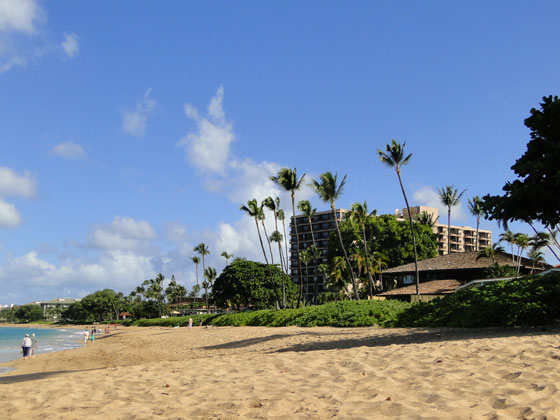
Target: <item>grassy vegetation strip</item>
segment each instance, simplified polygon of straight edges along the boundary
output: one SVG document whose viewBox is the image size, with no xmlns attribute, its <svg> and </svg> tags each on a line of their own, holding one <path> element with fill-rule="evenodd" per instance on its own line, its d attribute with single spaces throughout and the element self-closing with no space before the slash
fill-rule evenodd
<svg viewBox="0 0 560 420">
<path fill-rule="evenodd" d="M 518 280 L 497 282 L 483 287 L 463 290 L 441 299 L 413 304 L 390 300 L 360 301 L 345 301 L 296 309 L 251 311 L 217 315 L 193 315 L 194 325 L 198 325 L 202 319 L 203 325 L 228 326 L 268 326 L 273 327 L 290 326 L 311 327 L 322 326 L 345 327 L 366 327 L 371 326 L 394 327 L 475 327 L 500 326 L 528 326 L 549 324 L 560 320 L 560 274 L 553 274 L 546 276 L 526 277 Z M 188 326 L 188 317 L 175 317 L 163 319 L 136 320 L 131 325 L 146 326 Z"/>
<path fill-rule="evenodd" d="M 545 276 L 526 277 L 517 280 L 497 282 L 480 288 L 474 288 L 457 292 L 443 299 L 420 303 L 414 305 L 399 315 L 396 325 L 403 327 L 476 327 L 499 326 L 529 326 L 544 325 L 560 321 L 560 274 L 556 273 Z"/>
</svg>

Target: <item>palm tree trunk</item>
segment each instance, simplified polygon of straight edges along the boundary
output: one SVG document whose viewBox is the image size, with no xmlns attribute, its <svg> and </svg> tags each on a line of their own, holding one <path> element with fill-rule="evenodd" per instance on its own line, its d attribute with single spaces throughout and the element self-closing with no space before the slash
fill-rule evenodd
<svg viewBox="0 0 560 420">
<path fill-rule="evenodd" d="M 559 262 L 560 260 L 559 256 L 555 253 L 553 249 L 547 241 L 547 247 L 552 253 L 556 258 Z M 537 230 L 535 228 L 532 223 L 528 223 L 531 227 L 535 233 L 536 234 L 538 234 Z M 551 235 L 551 238 L 552 236 L 554 240 L 556 239 Z M 550 230 L 549 231 L 550 233 Z"/>
<path fill-rule="evenodd" d="M 286 274 L 288 274 L 289 270 L 289 262 L 288 258 L 289 256 L 288 247 L 288 243 L 285 226 L 285 220 L 282 220 L 284 236 L 285 254 L 285 261 L 284 261 L 286 269 Z"/>
<path fill-rule="evenodd" d="M 354 298 L 357 300 L 360 300 L 358 295 L 357 286 L 353 269 L 351 265 L 345 248 L 343 242 L 341 234 L 338 223 L 338 219 L 336 215 L 336 208 L 334 202 L 335 201 L 331 201 L 331 207 L 335 221 L 335 224 L 340 243 L 344 256 L 347 265 L 351 276 L 351 282 L 352 280 Z"/>
<path fill-rule="evenodd" d="M 450 222 L 451 208 L 452 207 L 448 206 L 448 241 L 448 254 L 450 254 L 451 253 L 450 248 Z M 410 213 L 409 216 L 410 218 Z"/>
<path fill-rule="evenodd" d="M 370 285 L 370 295 L 373 299 L 373 281 L 369 265 L 369 260 L 367 242 L 366 237 L 365 224 L 363 224 L 362 227 L 363 236 L 364 246 L 366 261 L 366 265 L 367 273 Z"/>
<path fill-rule="evenodd" d="M 479 249 L 479 231 L 480 217 L 477 217 L 477 221 L 476 236 L 476 245 L 475 249 L 477 253 Z"/>
<path fill-rule="evenodd" d="M 264 233 L 267 240 L 268 245 L 271 256 L 271 261 L 272 265 L 274 265 L 274 261 L 272 249 L 269 237 L 268 236 L 265 225 L 264 220 L 261 220 L 261 225 L 262 223 Z"/>
<path fill-rule="evenodd" d="M 282 242 L 278 241 L 278 245 L 280 262 L 281 269 L 283 274 L 287 274 L 287 266 L 285 271 L 284 267 L 284 262 L 282 252 L 282 248 L 281 243 Z M 286 305 L 285 284 L 285 279 L 283 275 L 282 278 L 282 308 L 286 310 Z M 278 227 L 276 210 L 275 212 L 274 210 L 275 229 L 277 233 L 278 231 Z"/>
<path fill-rule="evenodd" d="M 296 235 L 296 257 L 298 262 L 298 266 L 299 270 L 298 269 L 300 288 L 298 296 L 297 306 L 299 309 L 303 293 L 303 284 L 302 269 L 301 262 L 299 256 L 299 235 L 297 227 L 297 223 L 295 209 L 295 194 L 293 190 L 291 196 L 292 201 L 293 219 L 294 227 Z"/>
<path fill-rule="evenodd" d="M 258 224 L 258 220 L 255 216 L 255 221 L 258 233 L 260 243 L 261 247 L 265 260 L 269 273 L 271 282 L 271 286 L 275 291 L 276 289 L 274 282 L 274 279 L 270 267 L 267 256 L 262 239 L 262 238 Z M 276 304 L 278 309 L 279 305 L 278 301 L 277 300 Z M 263 226 L 264 228 L 264 224 L 263 222 Z M 270 247 L 270 243 L 269 241 L 269 245 Z"/>
<path fill-rule="evenodd" d="M 403 195 L 407 208 L 409 219 L 410 226 L 412 234 L 413 240 L 414 261 L 415 265 L 416 287 L 416 294 L 419 295 L 419 275 L 417 258 L 416 239 L 415 232 L 413 227 L 412 216 L 411 218 L 410 208 L 401 178 L 400 171 L 396 170 Z M 449 235 L 449 228 L 448 233 Z M 449 246 L 449 239 L 448 244 Z"/>
</svg>

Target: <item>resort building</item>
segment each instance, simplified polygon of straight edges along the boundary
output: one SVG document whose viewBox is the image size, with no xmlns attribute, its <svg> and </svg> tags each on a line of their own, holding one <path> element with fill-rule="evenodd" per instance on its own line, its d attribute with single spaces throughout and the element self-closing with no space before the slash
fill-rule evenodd
<svg viewBox="0 0 560 420">
<path fill-rule="evenodd" d="M 35 301 L 25 304 L 28 305 L 39 305 L 41 308 L 46 319 L 51 319 L 56 320 L 60 312 L 66 309 L 73 303 L 79 302 L 82 299 L 64 298 L 57 298 L 47 301 Z"/>
<path fill-rule="evenodd" d="M 321 257 L 316 260 L 312 258 L 307 266 L 301 264 L 304 293 L 306 300 L 311 300 L 320 293 L 326 291 L 325 276 L 319 272 L 319 265 L 328 263 L 326 257 L 329 238 L 336 228 L 332 211 L 317 212 L 313 217 L 310 224 L 307 216 L 300 214 L 295 216 L 299 238 L 299 250 L 304 251 L 313 245 L 313 239 Z M 451 253 L 460 253 L 476 251 L 476 228 L 451 225 L 450 233 Z M 428 213 L 434 222 L 433 231 L 437 236 L 438 254 L 443 255 L 447 254 L 447 224 L 438 223 L 438 209 L 424 206 L 411 207 L 411 214 L 414 219 L 423 212 Z M 299 274 L 300 266 L 298 258 L 295 224 L 292 216 L 290 228 L 290 275 L 293 282 L 299 285 L 300 278 Z M 490 230 L 479 229 L 478 240 L 479 250 L 492 244 L 492 234 Z M 396 210 L 395 215 L 399 220 L 408 220 L 408 214 L 407 209 Z M 349 210 L 337 209 L 336 212 L 339 222 L 343 220 L 344 216 Z"/>
<path fill-rule="evenodd" d="M 451 225 L 449 238 L 450 242 L 450 249 L 451 253 L 458 253 L 463 252 L 476 251 L 492 245 L 492 232 L 489 230 L 479 229 L 477 238 L 476 228 Z M 448 229 L 447 224 L 439 223 L 439 217 L 437 208 L 422 206 L 416 206 L 410 208 L 411 215 L 413 219 L 417 218 L 423 212 L 427 213 L 435 223 L 432 229 L 437 236 L 438 251 L 439 255 L 443 255 L 448 254 Z M 396 210 L 397 219 L 404 219 L 408 220 L 408 210 L 405 208 L 400 211 Z M 478 238 L 478 249 L 476 247 Z"/>
<path fill-rule="evenodd" d="M 296 221 L 299 238 L 299 250 L 302 251 L 307 249 L 313 245 L 313 239 L 315 240 L 315 244 L 319 251 L 320 256 L 318 260 L 311 259 L 310 263 L 306 266 L 301 263 L 302 276 L 304 288 L 304 294 L 307 301 L 320 293 L 326 291 L 325 276 L 319 272 L 318 267 L 321 264 L 326 264 L 327 260 L 326 256 L 328 247 L 328 240 L 332 233 L 336 231 L 335 220 L 332 211 L 328 211 L 318 212 L 313 216 L 310 224 L 306 215 L 296 215 L 295 219 Z M 294 225 L 294 218 L 292 216 L 290 230 L 290 272 L 291 278 L 294 283 L 299 284 L 299 265 L 297 248 L 296 231 Z M 336 212 L 339 223 L 349 210 L 341 209 L 337 209 Z"/>
</svg>

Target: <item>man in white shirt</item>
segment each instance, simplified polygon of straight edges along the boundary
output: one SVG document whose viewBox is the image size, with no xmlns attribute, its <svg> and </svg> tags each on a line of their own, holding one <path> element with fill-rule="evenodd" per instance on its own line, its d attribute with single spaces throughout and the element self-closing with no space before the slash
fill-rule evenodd
<svg viewBox="0 0 560 420">
<path fill-rule="evenodd" d="M 28 359 L 29 357 L 32 346 L 32 342 L 29 336 L 29 334 L 26 334 L 23 340 L 22 345 L 23 355 L 24 359 Z"/>
</svg>

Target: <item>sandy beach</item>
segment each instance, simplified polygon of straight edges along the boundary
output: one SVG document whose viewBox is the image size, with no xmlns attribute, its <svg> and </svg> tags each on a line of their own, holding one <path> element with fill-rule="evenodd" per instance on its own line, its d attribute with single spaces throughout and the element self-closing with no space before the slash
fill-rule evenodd
<svg viewBox="0 0 560 420">
<path fill-rule="evenodd" d="M 348 329 L 325 328 L 196 327 L 191 330 L 184 328 L 131 328 L 122 328 L 86 347 L 3 364 L 17 369 L 0 376 L 0 419 L 38 418 L 43 419 L 319 419 L 430 419 L 560 419 L 560 329 L 523 328 L 515 329 L 391 329 L 366 328 Z"/>
</svg>

